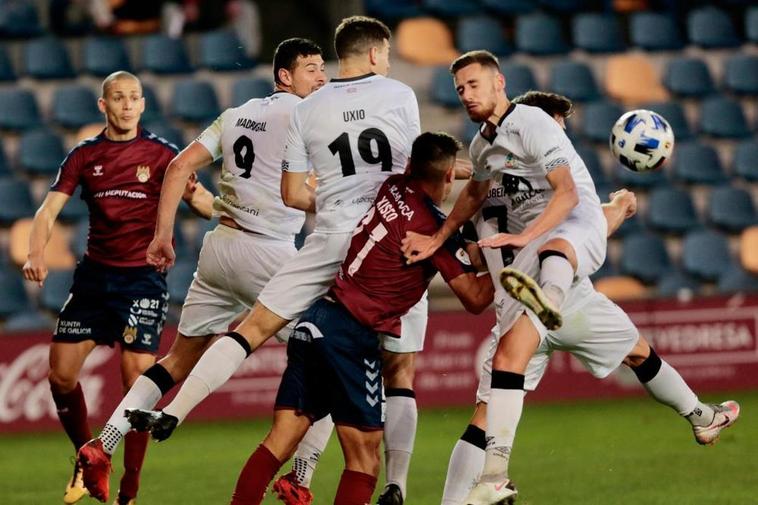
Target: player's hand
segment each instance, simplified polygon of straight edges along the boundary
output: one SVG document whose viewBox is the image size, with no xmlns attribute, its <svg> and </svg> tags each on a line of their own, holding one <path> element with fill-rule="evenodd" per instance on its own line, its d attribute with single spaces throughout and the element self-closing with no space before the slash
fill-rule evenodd
<svg viewBox="0 0 758 505">
<path fill-rule="evenodd" d="M 435 237 L 420 234 L 413 232 L 407 232 L 405 237 L 401 243 L 401 248 L 406 259 L 409 265 L 423 260 L 428 258 L 434 254 L 440 245 Z"/>
<path fill-rule="evenodd" d="M 454 165 L 455 175 L 455 179 L 463 180 L 467 180 L 471 177 L 473 169 L 472 163 L 468 160 L 457 158 Z"/>
<path fill-rule="evenodd" d="M 530 242 L 530 238 L 528 236 L 521 234 L 515 234 L 499 233 L 489 237 L 479 240 L 478 244 L 480 247 L 495 248 L 511 247 L 514 248 L 522 248 Z"/>
<path fill-rule="evenodd" d="M 152 240 L 147 249 L 146 259 L 147 263 L 155 267 L 157 271 L 164 272 L 174 265 L 176 258 L 175 252 L 170 238 L 169 240 L 163 239 L 156 236 Z"/>
<path fill-rule="evenodd" d="M 42 287 L 45 280 L 48 274 L 48 270 L 44 261 L 43 257 L 32 257 L 30 256 L 22 268 L 23 275 L 26 280 L 34 282 L 37 282 L 39 287 Z"/>
<path fill-rule="evenodd" d="M 635 193 L 622 188 L 622 189 L 612 192 L 609 196 L 611 201 L 617 201 L 625 210 L 625 219 L 632 217 L 637 212 L 637 202 Z"/>
</svg>

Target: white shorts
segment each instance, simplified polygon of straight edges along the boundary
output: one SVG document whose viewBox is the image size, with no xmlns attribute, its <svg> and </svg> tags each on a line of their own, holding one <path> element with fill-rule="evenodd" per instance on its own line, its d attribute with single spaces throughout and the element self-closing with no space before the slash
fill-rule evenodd
<svg viewBox="0 0 758 505">
<path fill-rule="evenodd" d="M 405 315 L 401 317 L 401 338 L 383 335 L 382 342 L 382 346 L 384 350 L 396 353 L 409 353 L 422 351 L 424 344 L 428 318 L 428 292 L 425 291 L 421 299 Z"/>
<path fill-rule="evenodd" d="M 579 204 L 571 211 L 564 222 L 559 225 L 547 235 L 547 239 L 561 238 L 567 241 L 573 246 L 577 260 L 577 269 L 575 273 L 575 278 L 581 279 L 594 273 L 603 265 L 607 250 L 607 223 L 601 207 L 580 200 Z"/>
<path fill-rule="evenodd" d="M 191 337 L 213 335 L 226 332 L 231 322 L 238 316 L 253 305 L 262 289 L 283 264 L 297 252 L 293 242 L 242 231 L 219 224 L 215 229 L 205 234 L 196 272 L 183 306 L 178 329 L 181 334 Z"/>
</svg>

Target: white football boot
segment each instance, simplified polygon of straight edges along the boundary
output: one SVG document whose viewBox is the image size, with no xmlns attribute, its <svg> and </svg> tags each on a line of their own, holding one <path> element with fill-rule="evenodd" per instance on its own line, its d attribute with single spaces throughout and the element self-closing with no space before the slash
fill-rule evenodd
<svg viewBox="0 0 758 505">
<path fill-rule="evenodd" d="M 712 445 L 718 441 L 720 433 L 723 429 L 727 428 L 736 422 L 740 413 L 740 405 L 735 401 L 729 400 L 717 405 L 711 405 L 715 413 L 713 421 L 708 426 L 693 426 L 693 430 L 696 441 L 702 445 Z"/>
</svg>

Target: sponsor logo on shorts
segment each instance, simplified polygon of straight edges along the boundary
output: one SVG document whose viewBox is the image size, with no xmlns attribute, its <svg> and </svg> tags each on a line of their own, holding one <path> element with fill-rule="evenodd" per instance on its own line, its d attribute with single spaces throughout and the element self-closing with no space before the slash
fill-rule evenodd
<svg viewBox="0 0 758 505">
<path fill-rule="evenodd" d="M 61 335 L 92 335 L 92 328 L 90 327 L 82 326 L 81 322 L 77 321 L 63 320 L 58 319 L 56 326 L 56 334 Z"/>
</svg>

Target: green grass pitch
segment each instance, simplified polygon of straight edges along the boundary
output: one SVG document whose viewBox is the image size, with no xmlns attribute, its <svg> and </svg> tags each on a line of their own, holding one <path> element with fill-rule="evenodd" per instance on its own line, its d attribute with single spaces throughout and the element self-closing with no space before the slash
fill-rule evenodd
<svg viewBox="0 0 758 505">
<path fill-rule="evenodd" d="M 739 392 L 705 399 L 712 401 L 735 398 L 743 407 L 740 421 L 722 434 L 721 441 L 714 447 L 700 447 L 695 443 L 687 423 L 671 411 L 646 398 L 532 406 L 527 400 L 513 453 L 511 475 L 520 490 L 520 505 L 642 505 L 758 505 L 758 392 Z M 269 419 L 230 423 L 190 423 L 180 428 L 169 442 L 151 443 L 143 473 L 139 505 L 196 505 L 228 503 L 236 478 L 249 454 L 267 432 Z M 0 472 L 5 504 L 30 505 L 62 503 L 62 491 L 70 473 L 72 448 L 62 432 L 17 436 L 0 435 Z M 420 413 L 417 441 L 409 479 L 409 505 L 439 505 L 450 451 L 467 424 L 470 408 L 425 410 Z M 340 450 L 333 437 L 314 478 L 315 504 L 331 504 L 342 466 Z M 111 483 L 111 501 L 118 486 L 121 451 L 114 458 L 116 468 Z M 91 505 L 98 502 L 86 497 L 80 504 Z M 264 504 L 280 503 L 269 496 Z"/>
</svg>

